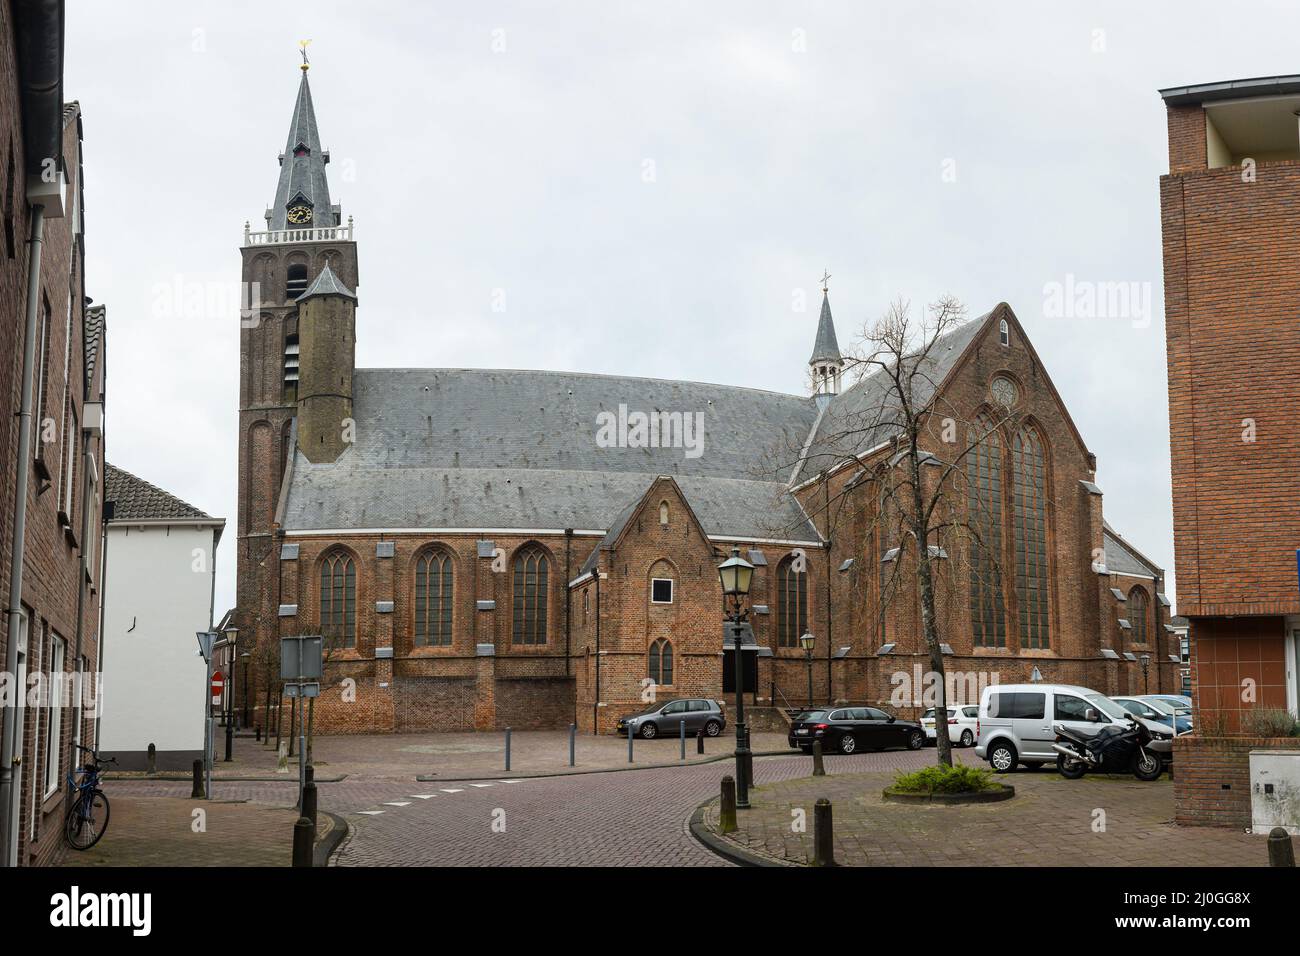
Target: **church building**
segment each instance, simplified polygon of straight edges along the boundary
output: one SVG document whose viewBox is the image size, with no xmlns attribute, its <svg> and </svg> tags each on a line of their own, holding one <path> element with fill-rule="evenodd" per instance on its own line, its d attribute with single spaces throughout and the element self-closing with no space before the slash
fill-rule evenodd
<svg viewBox="0 0 1300 956">
<path fill-rule="evenodd" d="M 584 732 L 606 732 L 648 698 L 733 695 L 734 654 L 741 654 L 743 690 L 761 720 L 813 700 L 881 704 L 910 715 L 924 703 L 910 676 L 929 667 L 914 588 L 885 599 L 882 569 L 909 562 L 904 549 L 871 530 L 871 473 L 890 466 L 895 446 L 837 447 L 837 424 L 881 401 L 880 373 L 850 383 L 825 288 L 809 362 L 811 395 L 694 382 L 534 370 L 356 368 L 357 334 L 382 334 L 382 315 L 361 322 L 357 231 L 332 198 L 305 63 L 272 202 L 258 231 L 245 226 L 242 275 L 257 300 L 241 322 L 237 624 L 257 645 L 249 677 L 258 723 L 274 703 L 280 636 L 324 634 L 327 670 L 313 718 L 319 732 L 382 732 L 560 728 L 575 722 Z M 983 440 L 971 482 L 987 521 L 983 562 L 1002 568 L 993 585 L 971 554 L 942 552 L 941 634 L 949 671 L 996 683 L 1034 679 L 1086 684 L 1106 692 L 1177 689 L 1179 660 L 1168 623 L 1162 571 L 1105 523 L 1095 463 L 1014 312 L 1003 303 L 944 336 L 927 359 L 937 390 L 972 423 L 990 402 L 1017 408 L 1016 429 Z M 726 624 L 717 565 L 735 550 L 757 567 L 738 645 Z"/>
</svg>

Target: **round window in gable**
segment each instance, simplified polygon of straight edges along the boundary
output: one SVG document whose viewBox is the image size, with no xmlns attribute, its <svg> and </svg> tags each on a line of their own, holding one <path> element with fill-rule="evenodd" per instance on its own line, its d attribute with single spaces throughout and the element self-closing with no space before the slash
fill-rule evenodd
<svg viewBox="0 0 1300 956">
<path fill-rule="evenodd" d="M 997 376 L 991 381 L 990 392 L 994 400 L 999 404 L 1008 409 L 1015 407 L 1019 400 L 1019 388 L 1013 380 L 1005 376 Z"/>
</svg>

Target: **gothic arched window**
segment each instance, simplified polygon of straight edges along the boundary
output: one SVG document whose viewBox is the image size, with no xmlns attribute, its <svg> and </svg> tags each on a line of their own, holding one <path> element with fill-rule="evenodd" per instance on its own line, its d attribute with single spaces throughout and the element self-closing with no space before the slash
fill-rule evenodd
<svg viewBox="0 0 1300 956">
<path fill-rule="evenodd" d="M 446 552 L 432 551 L 424 554 L 417 560 L 415 576 L 415 599 L 414 644 L 418 646 L 448 646 L 452 645 L 453 572 L 452 559 Z"/>
<path fill-rule="evenodd" d="M 673 681 L 673 650 L 671 642 L 666 639 L 658 639 L 651 644 L 649 651 L 649 678 L 657 685 L 671 685 Z"/>
<path fill-rule="evenodd" d="M 513 570 L 513 642 L 517 644 L 541 645 L 547 642 L 547 606 L 548 562 L 545 552 L 533 544 L 516 553 Z"/>
<path fill-rule="evenodd" d="M 356 644 L 356 580 L 355 565 L 351 556 L 346 551 L 336 550 L 326 555 L 321 564 L 320 589 L 320 623 L 322 635 L 327 638 L 333 647 L 352 648 Z"/>
<path fill-rule="evenodd" d="M 971 450 L 967 457 L 968 513 L 971 541 L 970 580 L 970 611 L 974 646 L 1006 647 L 1006 612 L 1001 570 L 1003 555 L 1003 514 L 1002 439 L 989 419 L 982 416 L 974 423 Z"/>
<path fill-rule="evenodd" d="M 1049 574 L 1047 544 L 1046 462 L 1041 440 L 1035 431 L 1027 427 L 1017 433 L 1012 444 L 1012 460 L 1014 472 L 1013 507 L 1016 583 L 1020 645 L 1029 648 L 1045 648 L 1049 646 Z"/>
<path fill-rule="evenodd" d="M 1149 606 L 1146 591 L 1139 587 L 1134 587 L 1129 594 L 1127 614 L 1132 629 L 1131 634 L 1132 643 L 1143 644 L 1147 643 L 1149 630 L 1148 622 Z"/>
<path fill-rule="evenodd" d="M 777 619 L 778 647 L 799 647 L 799 639 L 807 630 L 807 570 L 797 570 L 795 557 L 786 557 L 778 566 L 776 579 L 777 587 Z"/>
</svg>

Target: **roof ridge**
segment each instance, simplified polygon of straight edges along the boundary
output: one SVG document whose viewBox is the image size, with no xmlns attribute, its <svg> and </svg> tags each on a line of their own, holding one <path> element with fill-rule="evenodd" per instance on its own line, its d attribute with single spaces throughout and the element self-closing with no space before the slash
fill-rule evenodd
<svg viewBox="0 0 1300 956">
<path fill-rule="evenodd" d="M 105 496 L 107 500 L 118 501 L 116 488 L 111 496 L 108 487 L 110 481 L 128 480 L 156 495 L 161 496 L 169 502 L 194 513 L 185 515 L 172 515 L 166 514 L 129 516 L 124 518 L 115 512 L 115 520 L 132 520 L 147 519 L 151 517 L 164 518 L 198 518 L 219 520 L 186 501 L 150 482 L 126 470 L 105 461 Z M 147 508 L 151 509 L 155 503 L 149 501 Z"/>
</svg>

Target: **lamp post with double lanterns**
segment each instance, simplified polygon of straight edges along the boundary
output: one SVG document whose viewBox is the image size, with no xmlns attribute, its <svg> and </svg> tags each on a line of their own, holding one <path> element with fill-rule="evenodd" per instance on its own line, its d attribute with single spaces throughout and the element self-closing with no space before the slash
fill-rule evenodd
<svg viewBox="0 0 1300 956">
<path fill-rule="evenodd" d="M 731 607 L 726 616 L 733 630 L 736 707 L 736 805 L 738 809 L 749 809 L 748 794 L 752 771 L 752 754 L 749 747 L 748 734 L 744 719 L 743 700 L 743 666 L 741 644 L 742 625 L 748 613 L 743 604 L 750 590 L 754 566 L 740 557 L 738 547 L 733 547 L 731 556 L 718 567 L 725 602 L 729 600 Z"/>
<path fill-rule="evenodd" d="M 1142 654 L 1139 659 L 1142 669 L 1144 686 L 1143 687 L 1144 694 L 1149 693 L 1149 683 L 1148 679 L 1151 656 L 1148 654 Z"/>
<path fill-rule="evenodd" d="M 238 632 L 238 628 L 234 626 L 228 626 L 222 629 L 227 642 L 227 660 L 229 673 L 228 677 L 229 685 L 226 690 L 225 725 L 225 751 L 224 762 L 232 762 L 232 757 L 234 722 L 234 693 L 235 667 Z"/>
<path fill-rule="evenodd" d="M 810 710 L 813 706 L 813 654 L 815 643 L 815 636 L 811 633 L 805 633 L 800 638 L 800 643 L 805 653 L 807 665 L 808 679 L 808 684 L 807 705 Z"/>
</svg>

